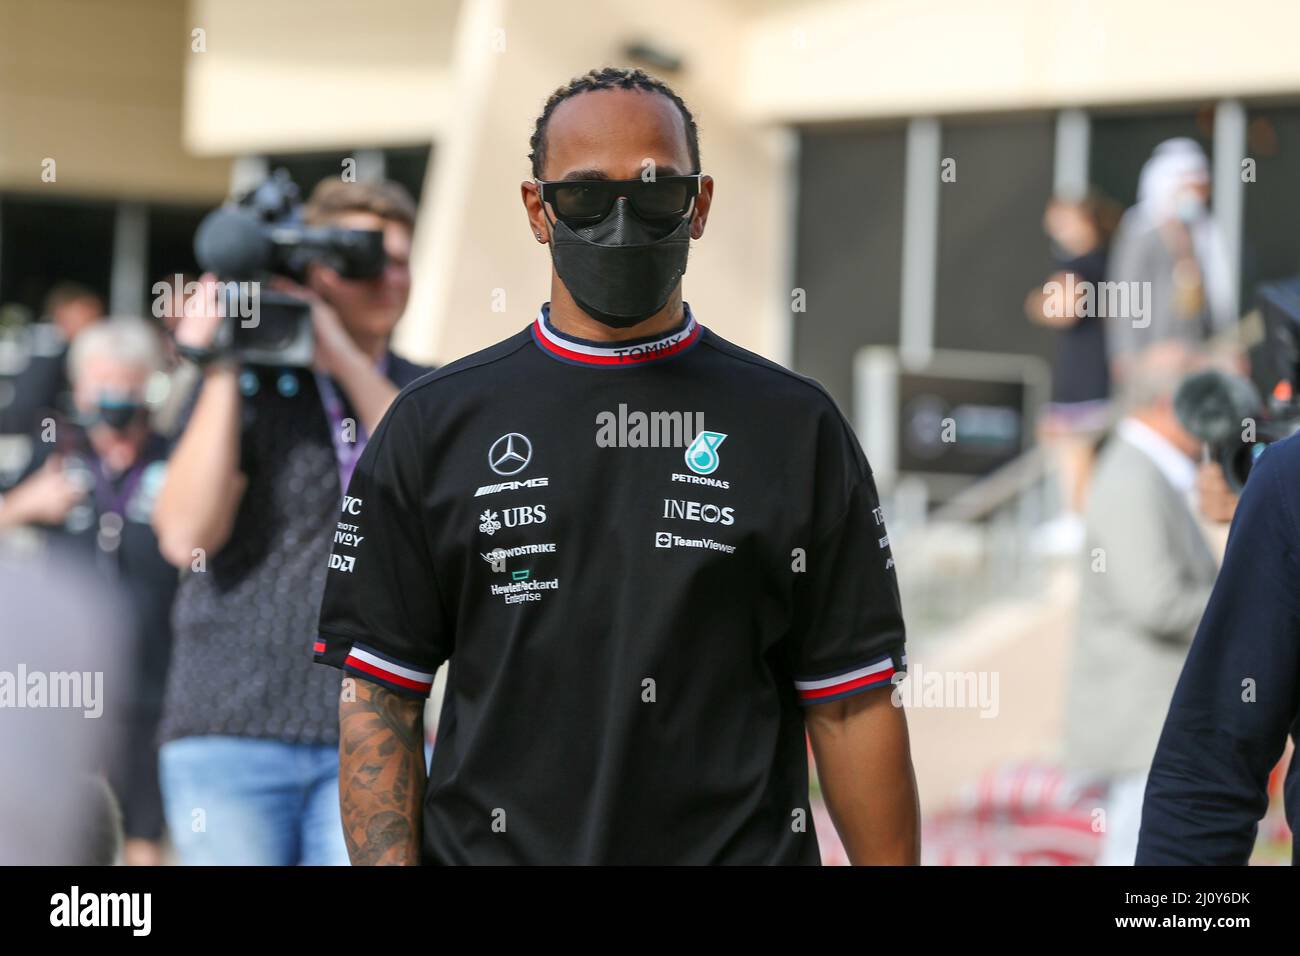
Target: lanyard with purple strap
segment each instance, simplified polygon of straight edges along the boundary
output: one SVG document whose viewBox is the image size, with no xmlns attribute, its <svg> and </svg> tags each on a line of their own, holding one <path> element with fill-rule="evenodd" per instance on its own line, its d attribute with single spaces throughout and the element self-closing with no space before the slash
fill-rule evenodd
<svg viewBox="0 0 1300 956">
<path fill-rule="evenodd" d="M 93 468 L 94 486 L 93 491 L 99 517 L 99 526 L 97 542 L 103 552 L 113 552 L 119 547 L 125 523 L 126 510 L 139 485 L 148 462 L 144 461 L 142 452 L 139 459 L 132 465 L 116 490 L 108 475 L 104 464 L 100 462 Z"/>
<path fill-rule="evenodd" d="M 327 419 L 339 473 L 341 494 L 346 494 L 353 473 L 368 439 L 368 434 L 359 421 L 354 421 L 354 440 L 349 441 L 344 427 L 348 420 L 344 402 L 333 382 L 327 375 L 316 371 L 315 376 Z M 380 375 L 387 377 L 389 358 L 386 352 L 375 366 Z"/>
</svg>

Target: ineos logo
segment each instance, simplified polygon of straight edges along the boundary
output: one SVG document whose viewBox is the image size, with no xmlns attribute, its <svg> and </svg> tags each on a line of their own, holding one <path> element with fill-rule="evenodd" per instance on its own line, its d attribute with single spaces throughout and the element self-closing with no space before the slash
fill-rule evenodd
<svg viewBox="0 0 1300 956">
<path fill-rule="evenodd" d="M 530 462 L 532 452 L 531 443 L 527 437 L 519 433 L 508 433 L 495 441 L 489 451 L 488 458 L 489 464 L 493 471 L 504 476 L 514 475 L 524 470 Z"/>
<path fill-rule="evenodd" d="M 715 504 L 664 498 L 664 510 L 663 517 L 709 523 L 718 523 L 729 526 L 734 524 L 734 509 L 730 507 L 721 507 Z"/>
</svg>

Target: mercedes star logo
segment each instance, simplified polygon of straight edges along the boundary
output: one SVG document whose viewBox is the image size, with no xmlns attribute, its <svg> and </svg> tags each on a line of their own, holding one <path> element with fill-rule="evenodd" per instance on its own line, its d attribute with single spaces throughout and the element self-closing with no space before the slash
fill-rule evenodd
<svg viewBox="0 0 1300 956">
<path fill-rule="evenodd" d="M 504 476 L 514 475 L 526 468 L 531 459 L 532 450 L 529 438 L 519 433 L 508 433 L 495 441 L 490 448 L 488 458 L 489 464 L 493 471 Z"/>
</svg>

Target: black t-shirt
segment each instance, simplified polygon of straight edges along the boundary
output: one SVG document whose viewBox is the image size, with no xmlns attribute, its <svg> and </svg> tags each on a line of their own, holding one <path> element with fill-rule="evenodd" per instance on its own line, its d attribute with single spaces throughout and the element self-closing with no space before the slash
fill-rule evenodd
<svg viewBox="0 0 1300 956">
<path fill-rule="evenodd" d="M 436 668 L 450 658 L 448 681 L 424 804 L 425 863 L 818 863 L 819 853 L 809 811 L 807 757 L 802 706 L 888 685 L 903 667 L 904 629 L 890 550 L 870 469 L 845 420 L 821 386 L 718 338 L 687 314 L 682 326 L 663 337 L 616 345 L 575 340 L 550 327 L 544 310 L 537 322 L 508 340 L 426 376 L 400 395 L 358 464 L 337 528 L 315 650 L 318 660 L 411 696 L 426 696 Z"/>
<path fill-rule="evenodd" d="M 163 741 L 206 734 L 251 737 L 308 745 L 332 745 L 338 742 L 338 682 L 313 664 L 304 647 L 314 633 L 335 519 L 342 493 L 332 432 L 312 370 L 252 366 L 241 372 L 242 414 L 240 469 L 249 479 L 225 547 L 207 556 L 202 571 L 183 574 L 173 613 L 175 640 L 161 731 Z M 411 383 L 428 369 L 389 354 L 386 376 L 398 387 Z M 346 416 L 357 420 L 339 386 Z"/>
</svg>

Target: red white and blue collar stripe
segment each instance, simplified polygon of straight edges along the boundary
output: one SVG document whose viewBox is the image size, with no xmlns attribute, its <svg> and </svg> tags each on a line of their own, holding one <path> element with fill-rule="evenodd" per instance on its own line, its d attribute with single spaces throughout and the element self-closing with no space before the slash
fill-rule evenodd
<svg viewBox="0 0 1300 956">
<path fill-rule="evenodd" d="M 834 700 L 877 687 L 887 686 L 893 681 L 895 674 L 906 670 L 906 656 L 901 657 L 900 666 L 896 668 L 893 657 L 888 655 L 876 661 L 815 679 L 794 680 L 800 703 L 806 705 Z"/>
<path fill-rule="evenodd" d="M 684 321 L 679 327 L 665 334 L 646 338 L 614 342 L 598 342 L 569 336 L 555 329 L 549 322 L 549 303 L 544 303 L 531 329 L 535 341 L 543 351 L 560 360 L 576 364 L 610 367 L 622 367 L 645 364 L 678 355 L 696 345 L 704 331 L 696 321 L 688 304 L 683 303 Z"/>
</svg>

